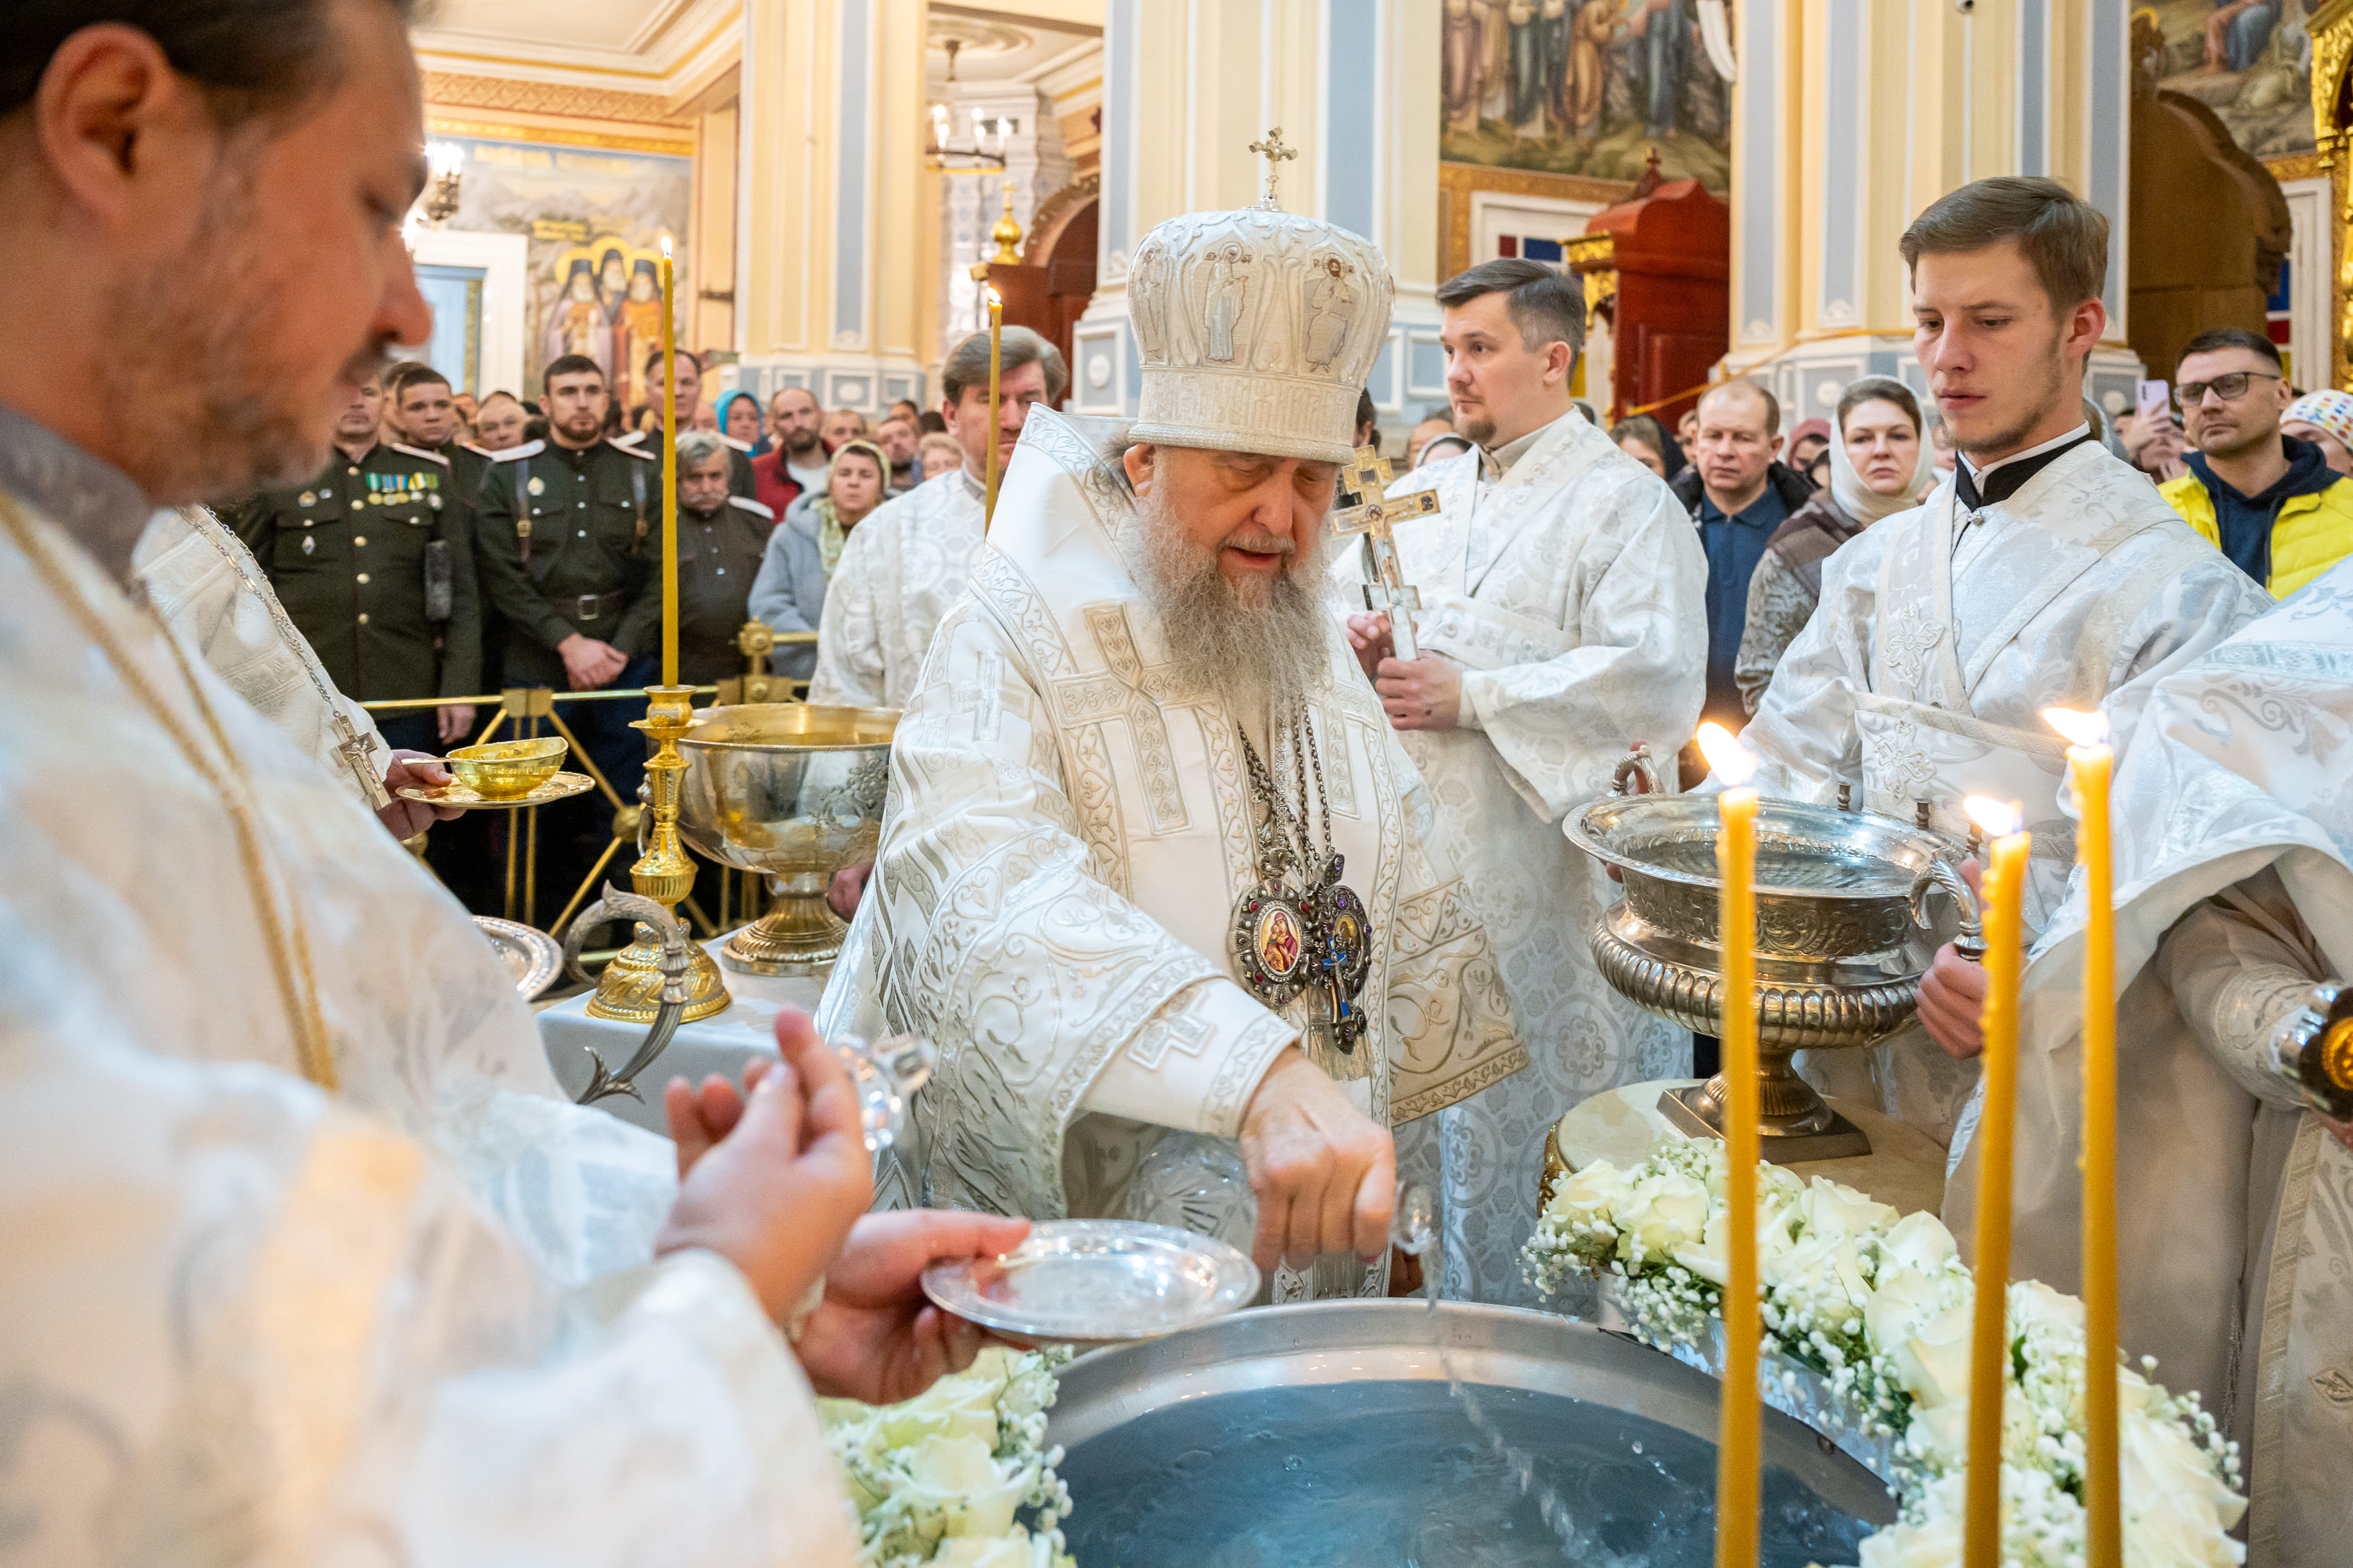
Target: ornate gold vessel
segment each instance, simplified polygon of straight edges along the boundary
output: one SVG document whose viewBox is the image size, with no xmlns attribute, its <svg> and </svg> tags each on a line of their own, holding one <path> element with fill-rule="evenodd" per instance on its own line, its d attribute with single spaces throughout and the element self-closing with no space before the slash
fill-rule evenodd
<svg viewBox="0 0 2353 1568">
<path fill-rule="evenodd" d="M 709 858 L 774 879 L 778 897 L 772 913 L 733 935 L 721 949 L 721 963 L 736 972 L 769 975 L 802 973 L 838 957 L 846 926 L 827 905 L 825 895 L 835 872 L 873 858 L 888 781 L 891 740 L 900 715 L 894 710 L 783 703 L 711 708 L 678 745 L 686 765 L 680 828 L 688 845 Z"/>
<path fill-rule="evenodd" d="M 1967 849 L 1938 833 L 1873 814 L 1767 799 L 1758 816 L 1757 982 L 1751 1002 L 1757 1014 L 1759 1093 L 1766 1158 L 1778 1163 L 1868 1154 L 1869 1140 L 1791 1069 L 1792 1051 L 1866 1047 L 1905 1026 L 1915 1011 L 1918 983 L 1942 941 L 1955 940 L 1968 952 L 1978 943 L 1977 901 L 1954 868 Z M 1569 840 L 1618 871 L 1626 892 L 1588 934 L 1598 967 L 1609 984 L 1641 1007 L 1702 1033 L 1719 1034 L 1725 1006 L 1717 935 L 1716 808 L 1714 796 L 1613 794 L 1571 811 L 1564 826 Z M 1721 1074 L 1706 1084 L 1661 1096 L 1660 1110 L 1687 1133 L 1720 1136 L 1725 1083 Z"/>
</svg>

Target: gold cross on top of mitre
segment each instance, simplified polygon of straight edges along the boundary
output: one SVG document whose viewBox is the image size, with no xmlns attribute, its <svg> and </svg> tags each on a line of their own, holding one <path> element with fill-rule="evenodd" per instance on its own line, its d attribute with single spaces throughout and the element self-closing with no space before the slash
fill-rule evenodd
<svg viewBox="0 0 2353 1568">
<path fill-rule="evenodd" d="M 1271 130 L 1267 140 L 1250 142 L 1248 150 L 1264 156 L 1268 163 L 1265 190 L 1259 205 L 1263 208 L 1273 209 L 1278 207 L 1276 194 L 1280 161 L 1294 159 L 1299 155 L 1297 150 L 1283 145 L 1280 126 Z"/>
<path fill-rule="evenodd" d="M 1371 531 L 1377 538 L 1386 541 L 1394 523 L 1437 512 L 1441 508 L 1433 489 L 1421 489 L 1392 500 L 1384 497 L 1392 477 L 1390 465 L 1373 446 L 1356 448 L 1352 463 L 1340 472 L 1343 508 L 1333 515 L 1334 530 L 1345 534 Z"/>
</svg>

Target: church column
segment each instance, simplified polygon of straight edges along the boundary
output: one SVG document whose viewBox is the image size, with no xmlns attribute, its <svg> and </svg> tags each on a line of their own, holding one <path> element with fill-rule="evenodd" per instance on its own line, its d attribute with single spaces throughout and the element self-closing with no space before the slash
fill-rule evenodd
<svg viewBox="0 0 2353 1568">
<path fill-rule="evenodd" d="M 876 414 L 902 396 L 927 403 L 919 277 L 936 257 L 937 226 L 923 200 L 924 0 L 747 0 L 744 5 L 736 316 L 739 352 L 733 383 L 765 398 L 785 386 L 809 386 L 823 405 Z"/>
<path fill-rule="evenodd" d="M 1398 285 L 1390 341 L 1371 373 L 1369 386 L 1385 423 L 1407 421 L 1446 398 L 1435 307 L 1441 7 L 1414 0 L 1105 0 L 1102 228 L 1097 294 L 1074 334 L 1072 407 L 1082 415 L 1133 416 L 1140 395 L 1140 373 L 1123 288 L 1131 254 L 1151 226 L 1179 213 L 1243 207 L 1259 200 L 1268 163 L 1248 149 L 1277 126 L 1298 157 L 1280 163 L 1278 199 L 1285 210 L 1314 216 L 1371 238 L 1381 247 Z"/>
<path fill-rule="evenodd" d="M 2109 331 L 2094 357 L 2088 391 L 2106 407 L 2127 407 L 2141 366 L 2124 342 L 2127 190 L 2127 0 L 1743 0 L 1739 6 L 1732 184 L 1734 346 L 1725 368 L 1762 378 L 1785 405 L 1785 425 L 1830 414 L 1845 384 L 1864 374 L 1894 374 L 1926 391 L 1911 346 L 1908 281 L 1897 247 L 1901 234 L 1921 209 L 1968 181 L 2002 174 L 2049 174 L 2084 196 L 2110 217 Z"/>
</svg>

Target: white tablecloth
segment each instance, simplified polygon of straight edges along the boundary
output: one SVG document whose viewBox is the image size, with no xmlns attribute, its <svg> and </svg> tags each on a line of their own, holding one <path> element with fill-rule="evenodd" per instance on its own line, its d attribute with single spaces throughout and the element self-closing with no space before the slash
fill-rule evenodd
<svg viewBox="0 0 2353 1568">
<path fill-rule="evenodd" d="M 754 1054 L 775 1057 L 774 1021 L 779 1009 L 789 1005 L 813 1013 L 825 987 L 826 972 L 806 976 L 765 977 L 738 973 L 722 966 L 721 973 L 733 1001 L 723 1012 L 681 1026 L 661 1057 L 639 1076 L 643 1101 L 618 1095 L 596 1102 L 613 1114 L 654 1131 L 666 1132 L 660 1100 L 661 1087 L 674 1075 L 697 1082 L 714 1071 L 739 1082 L 744 1063 Z M 544 1048 L 554 1075 L 568 1094 L 577 1097 L 592 1076 L 588 1052 L 595 1049 L 610 1070 L 619 1070 L 644 1039 L 649 1026 L 590 1017 L 586 1010 L 593 993 L 586 992 L 543 1010 L 538 1017 Z M 715 957 L 724 936 L 703 944 Z"/>
</svg>

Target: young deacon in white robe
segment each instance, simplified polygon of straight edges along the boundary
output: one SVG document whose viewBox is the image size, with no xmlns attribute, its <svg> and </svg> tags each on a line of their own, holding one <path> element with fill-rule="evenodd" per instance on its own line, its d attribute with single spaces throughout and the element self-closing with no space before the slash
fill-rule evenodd
<svg viewBox="0 0 2353 1568">
<path fill-rule="evenodd" d="M 810 1401 L 810 1383 L 878 1308 L 908 1329 L 829 1363 L 919 1373 L 957 1350 L 871 1291 L 877 1279 L 912 1290 L 922 1258 L 839 1248 L 870 1184 L 847 1082 L 805 1026 L 785 1042 L 796 1063 L 742 1101 L 715 1085 L 679 1105 L 680 1149 L 561 1098 L 513 984 L 470 921 L 368 815 L 347 771 L 328 771 L 231 690 L 173 624 L 125 591 L 153 512 L 317 463 L 336 406 L 396 343 L 430 331 L 396 221 L 422 184 L 422 102 L 403 8 L 379 0 L 249 7 L 225 30 L 210 13 L 149 6 L 145 31 L 98 3 L 53 9 L 48 58 L 0 105 L 0 241 L 50 280 L 0 310 L 0 1381 L 9 1415 L 0 1466 L 6 1554 L 43 1564 L 319 1563 L 850 1562 L 856 1541 Z M 829 1268 L 797 1356 L 778 1326 Z M 1008 1226 L 942 1250 L 996 1250 Z"/>
<path fill-rule="evenodd" d="M 1067 384 L 1067 369 L 1057 347 L 1028 328 L 1003 331 L 997 409 L 988 408 L 989 334 L 973 333 L 950 353 L 944 364 L 942 414 L 965 450 L 964 465 L 881 505 L 851 530 L 828 580 L 808 697 L 811 703 L 901 709 L 913 689 L 936 628 L 970 584 L 987 540 L 984 480 L 989 441 L 997 442 L 1000 468 L 1009 461 L 1029 409 L 1060 402 Z"/>
<path fill-rule="evenodd" d="M 2074 858 L 2071 827 L 2060 806 L 2064 744 L 2038 717 L 2052 703 L 2089 710 L 2132 679 L 2190 660 L 2267 606 L 2267 596 L 2182 523 L 2143 477 L 2091 439 L 2080 416 L 2083 364 L 2104 331 L 2106 219 L 2052 181 L 2004 177 L 1968 184 L 1924 211 L 1902 241 L 1912 277 L 1918 359 L 1962 457 L 1921 508 L 1880 521 L 1826 561 L 1817 612 L 1785 654 L 1742 739 L 1763 761 L 1754 784 L 1767 795 L 1830 804 L 1846 784 L 1862 807 L 1911 822 L 1925 805 L 1930 826 L 1966 840 L 1968 795 L 2020 801 L 2035 842 L 2023 918 L 2031 933 L 2046 924 Z M 1936 1048 L 1916 1023 L 1870 1050 L 1799 1053 L 1799 1069 L 1826 1092 L 1864 1100 L 1949 1143 L 1978 1075 Z M 1938 975 L 1963 963 L 1947 943 L 1921 988 L 1924 1015 L 1950 1003 Z"/>
<path fill-rule="evenodd" d="M 1430 802 L 1324 606 L 1320 538 L 1339 465 L 1351 456 L 1355 399 L 1385 336 L 1393 286 L 1377 250 L 1349 233 L 1265 207 L 1170 219 L 1144 239 L 1129 279 L 1143 367 L 1142 414 L 1115 461 L 1100 430 L 1035 410 L 1008 473 L 972 594 L 944 622 L 894 739 L 892 790 L 875 868 L 819 1019 L 928 1033 L 942 1058 L 916 1109 L 915 1194 L 927 1203 L 1042 1215 L 1122 1215 L 1193 1183 L 1211 1195 L 1168 1215 L 1250 1242 L 1240 1177 L 1257 1193 L 1256 1249 L 1278 1300 L 1382 1290 L 1386 1268 L 1356 1268 L 1344 1252 L 1382 1258 L 1393 1184 L 1388 1128 L 1441 1110 L 1525 1065 L 1485 932 L 1431 828 Z M 1362 1039 L 1343 1047 L 1316 1028 L 1324 989 L 1271 996 L 1248 973 L 1258 927 L 1237 911 L 1272 873 L 1260 828 L 1286 837 L 1252 777 L 1245 737 L 1291 819 L 1304 817 L 1319 864 L 1327 838 L 1360 905 Z M 1313 970 L 1324 952 L 1311 933 L 1298 960 Z"/>
<path fill-rule="evenodd" d="M 1671 759 L 1698 721 L 1706 686 L 1705 560 L 1687 515 L 1665 484 L 1575 411 L 1567 387 L 1582 334 L 1582 298 L 1574 281 L 1532 261 L 1489 262 L 1439 289 L 1454 413 L 1479 448 L 1416 470 L 1389 493 L 1435 489 L 1442 510 L 1399 524 L 1395 537 L 1406 580 L 1419 592 L 1419 661 L 1397 662 L 1386 619 L 1364 614 L 1367 554 L 1355 543 L 1336 555 L 1333 574 L 1361 659 L 1433 799 L 1440 837 L 1475 889 L 1531 1058 L 1531 1069 L 1445 1110 L 1436 1120 L 1450 1297 L 1539 1305 L 1522 1276 L 1519 1251 L 1533 1228 L 1546 1131 L 1587 1095 L 1622 1084 L 1688 1074 L 1691 1034 L 1619 996 L 1595 970 L 1588 937 L 1613 897 L 1600 868 L 1562 835 L 1564 814 L 1610 787 L 1615 765 L 1638 741 Z"/>
<path fill-rule="evenodd" d="M 2185 668 L 2125 689 L 2108 706 L 2120 734 L 2112 790 L 2118 1066 L 2117 1188 L 2120 1335 L 2127 1355 L 2156 1354 L 2167 1385 L 2199 1388 L 2249 1463 L 2249 1563 L 2259 1568 L 2341 1561 L 2353 1532 L 2353 1497 L 2343 1482 L 2353 1437 L 2353 1161 L 2345 1124 L 2327 1121 L 2270 1065 L 2272 1037 L 2323 980 L 2353 980 L 2353 799 L 2344 785 L 2353 731 L 2353 564 L 2340 565 Z M 2082 961 L 2085 891 L 2079 877 L 2022 980 L 2012 1272 L 2079 1292 Z M 1958 1237 L 1971 1235 L 1978 1180 L 1974 1139 L 1947 1189 L 1946 1216 Z M 1970 1056 L 1982 1047 L 1975 1029 L 1939 1037 Z"/>
</svg>

